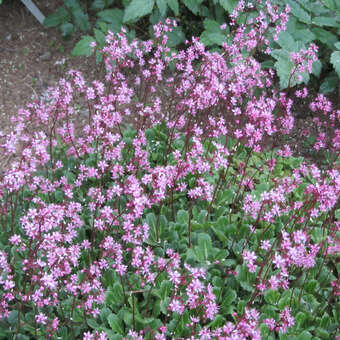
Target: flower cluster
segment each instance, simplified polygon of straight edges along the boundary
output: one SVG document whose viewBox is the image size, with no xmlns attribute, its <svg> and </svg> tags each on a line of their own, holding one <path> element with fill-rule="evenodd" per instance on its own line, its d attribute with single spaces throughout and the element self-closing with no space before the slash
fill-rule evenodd
<svg viewBox="0 0 340 340">
<path fill-rule="evenodd" d="M 0 318 L 16 317 L 16 335 L 31 319 L 33 324 L 27 330 L 31 336 L 51 338 L 69 328 L 73 337 L 101 340 L 108 339 L 108 331 L 98 326 L 95 320 L 104 320 L 115 332 L 133 339 L 143 339 L 145 334 L 159 340 L 184 336 L 191 339 L 261 339 L 261 323 L 278 332 L 286 333 L 295 323 L 292 311 L 287 305 L 276 311 L 276 319 L 261 308 L 262 296 L 270 289 L 278 293 L 289 290 L 292 273 L 316 267 L 321 252 L 332 259 L 338 252 L 339 223 L 334 220 L 340 192 L 340 173 L 335 161 L 326 171 L 304 161 L 295 166 L 289 165 L 292 153 L 288 145 L 267 157 L 266 149 L 269 141 L 289 132 L 293 128 L 292 99 L 273 88 L 274 74 L 262 68 L 251 52 L 268 43 L 266 36 L 271 24 L 276 24 L 276 35 L 283 29 L 288 19 L 289 7 L 282 13 L 266 2 L 267 14 L 261 12 L 251 17 L 250 27 L 236 24 L 238 13 L 254 7 L 241 0 L 231 16 L 235 31 L 233 43 L 224 45 L 222 53 L 210 52 L 194 37 L 183 51 L 172 51 L 167 45 L 168 34 L 177 23 L 169 21 L 154 26 L 156 41 L 130 41 L 123 31 L 118 34 L 109 33 L 103 51 L 106 74 L 104 80 L 87 83 L 80 72 L 72 70 L 55 88 L 49 90 L 49 99 L 27 105 L 13 120 L 16 125 L 11 133 L 0 136 L 0 151 L 5 156 L 19 156 L 0 178 L 0 211 L 3 228 L 0 235 Z M 336 126 L 340 116 L 320 94 L 311 104 L 311 110 L 320 111 Z M 300 72 L 309 71 L 317 49 L 313 46 L 308 50 L 290 56 Z M 86 104 L 86 124 L 80 128 L 76 123 L 84 114 L 77 107 Z M 339 130 L 335 128 L 332 151 L 339 152 Z M 325 147 L 328 136 L 320 132 L 316 148 Z M 333 296 L 338 296 L 339 283 L 331 277 Z M 111 302 L 108 291 L 117 286 L 116 297 Z M 226 297 L 232 302 L 237 299 L 237 309 L 222 300 Z M 21 319 L 23 311 L 30 311 L 32 318 Z M 320 130 L 328 125 L 320 120 L 315 123 Z M 306 90 L 296 95 L 304 98 Z M 322 231 L 315 236 L 314 227 Z"/>
</svg>

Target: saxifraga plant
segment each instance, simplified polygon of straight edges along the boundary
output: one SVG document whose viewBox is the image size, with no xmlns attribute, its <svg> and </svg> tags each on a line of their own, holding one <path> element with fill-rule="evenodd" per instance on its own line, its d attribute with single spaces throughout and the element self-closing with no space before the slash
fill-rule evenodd
<svg viewBox="0 0 340 340">
<path fill-rule="evenodd" d="M 283 144 L 278 151 L 270 148 L 272 140 L 290 132 L 295 122 L 291 112 L 294 96 L 307 97 L 308 89 L 298 91 L 291 97 L 274 86 L 274 72 L 262 69 L 251 52 L 269 45 L 264 33 L 273 28 L 276 35 L 285 26 L 286 14 L 274 16 L 268 11 L 255 18 L 250 30 L 243 26 L 237 27 L 232 43 L 223 45 L 223 53 L 209 52 L 198 39 L 193 39 L 184 50 L 173 52 L 167 46 L 167 34 L 177 24 L 169 20 L 154 26 L 155 41 L 129 41 L 123 31 L 118 34 L 109 33 L 102 53 L 106 71 L 105 78 L 88 84 L 79 72 L 73 70 L 54 88 L 49 90 L 49 100 L 29 104 L 14 117 L 15 129 L 9 134 L 0 133 L 2 154 L 18 156 L 0 180 L 1 231 L 0 236 L 0 334 L 1 338 L 30 339 L 76 338 L 93 339 L 302 339 L 336 337 L 339 330 L 339 190 L 339 113 L 322 94 L 310 99 L 317 129 L 315 148 L 329 150 L 328 165 L 321 168 L 293 156 L 290 148 Z M 311 70 L 316 47 L 296 52 L 291 79 Z M 87 123 L 79 132 L 74 125 L 80 116 L 79 104 L 87 108 Z"/>
</svg>

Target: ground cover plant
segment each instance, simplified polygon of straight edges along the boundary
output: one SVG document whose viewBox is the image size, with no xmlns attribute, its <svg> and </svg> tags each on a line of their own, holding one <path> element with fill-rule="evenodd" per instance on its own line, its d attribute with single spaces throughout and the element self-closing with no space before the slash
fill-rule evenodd
<svg viewBox="0 0 340 340">
<path fill-rule="evenodd" d="M 103 73 L 98 81 L 87 83 L 82 74 L 73 69 L 43 100 L 29 104 L 14 117 L 15 129 L 9 134 L 0 133 L 1 152 L 7 155 L 19 154 L 13 165 L 0 176 L 1 229 L 0 236 L 0 337 L 19 339 L 272 339 L 337 339 L 340 324 L 339 207 L 340 176 L 338 159 L 340 143 L 339 112 L 324 95 L 310 96 L 307 88 L 283 92 L 276 87 L 276 73 L 272 70 L 263 69 L 253 54 L 258 49 L 265 51 L 269 43 L 264 32 L 280 33 L 285 27 L 287 12 L 273 14 L 270 2 L 266 11 L 247 25 L 235 25 L 232 41 L 223 45 L 223 53 L 207 51 L 199 39 L 193 38 L 182 51 L 175 52 L 167 46 L 167 32 L 177 27 L 171 19 L 154 26 L 155 41 L 130 41 L 122 30 L 119 34 L 109 33 L 101 53 L 103 57 Z M 313 134 L 315 151 L 325 153 L 325 161 L 319 166 L 295 157 L 284 142 L 277 150 L 272 148 L 273 142 L 284 139 L 293 127 L 294 119 L 291 110 L 294 99 L 308 99 L 315 118 L 313 130 L 305 132 L 306 136 Z M 311 73 L 318 47 L 311 45 L 290 55 L 295 67 L 291 70 L 290 79 L 297 79 Z M 88 123 L 79 131 L 77 120 L 85 115 Z"/>
</svg>

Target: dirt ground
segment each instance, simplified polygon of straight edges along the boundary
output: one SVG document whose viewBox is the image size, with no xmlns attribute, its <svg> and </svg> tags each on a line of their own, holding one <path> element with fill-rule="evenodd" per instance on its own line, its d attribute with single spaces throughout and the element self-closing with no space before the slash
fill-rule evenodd
<svg viewBox="0 0 340 340">
<path fill-rule="evenodd" d="M 4 1 L 0 8 L 0 130 L 5 131 L 10 127 L 10 116 L 27 103 L 40 97 L 49 86 L 53 86 L 65 74 L 65 70 L 73 68 L 85 72 L 91 77 L 95 72 L 93 60 L 89 58 L 71 57 L 70 53 L 78 37 L 65 41 L 55 28 L 46 28 L 39 23 L 19 0 Z M 36 4 L 45 16 L 51 13 L 64 1 L 60 0 L 34 0 Z"/>
<path fill-rule="evenodd" d="M 20 107 L 24 107 L 26 103 L 39 99 L 47 88 L 56 84 L 58 80 L 65 75 L 65 70 L 72 69 L 77 69 L 85 73 L 87 79 L 94 79 L 97 71 L 93 58 L 71 57 L 70 53 L 74 45 L 79 39 L 79 34 L 66 42 L 55 28 L 46 28 L 39 23 L 19 0 L 6 0 L 0 7 L 0 131 L 7 132 L 11 129 L 10 117 L 15 114 Z M 307 126 L 312 124 L 312 117 L 305 117 L 301 119 L 296 119 L 296 126 L 288 142 L 292 145 L 297 154 L 306 156 L 300 132 Z M 45 16 L 53 13 L 56 8 L 63 4 L 63 0 L 34 0 L 36 4 Z M 0 159 L 0 170 L 4 168 L 5 163 Z"/>
</svg>

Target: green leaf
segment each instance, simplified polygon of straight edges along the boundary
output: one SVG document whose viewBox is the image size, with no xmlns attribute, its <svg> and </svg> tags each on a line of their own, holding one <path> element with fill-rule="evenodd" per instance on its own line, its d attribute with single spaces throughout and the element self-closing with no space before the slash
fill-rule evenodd
<svg viewBox="0 0 340 340">
<path fill-rule="evenodd" d="M 224 233 L 220 230 L 215 228 L 212 226 L 211 228 L 217 237 L 221 242 L 224 242 L 228 240 L 228 239 Z"/>
<path fill-rule="evenodd" d="M 67 8 L 71 9 L 80 8 L 80 4 L 79 4 L 78 0 L 64 0 L 64 3 Z"/>
<path fill-rule="evenodd" d="M 156 0 L 156 3 L 161 15 L 164 17 L 165 17 L 167 8 L 167 4 L 166 0 Z"/>
<path fill-rule="evenodd" d="M 294 39 L 291 34 L 286 31 L 281 31 L 278 37 L 277 43 L 285 50 L 290 51 L 295 51 L 297 46 L 297 45 Z"/>
<path fill-rule="evenodd" d="M 233 289 L 229 288 L 227 288 L 227 290 L 225 294 L 223 296 L 223 306 L 230 305 L 235 301 L 237 297 L 237 293 Z"/>
<path fill-rule="evenodd" d="M 122 10 L 118 9 L 109 9 L 98 12 L 97 15 L 100 19 L 109 24 L 109 28 L 112 32 L 117 33 L 121 31 L 121 27 L 122 27 L 124 13 Z M 97 23 L 99 25 L 98 20 Z"/>
<path fill-rule="evenodd" d="M 90 45 L 91 42 L 95 42 L 95 39 L 91 36 L 82 36 L 81 40 L 76 44 L 71 53 L 72 56 L 84 56 L 88 57 L 92 54 L 94 50 Z"/>
<path fill-rule="evenodd" d="M 203 0 L 182 0 L 184 4 L 193 14 L 197 15 L 199 12 L 200 6 Z"/>
<path fill-rule="evenodd" d="M 204 25 L 205 29 L 201 35 L 200 37 L 200 41 L 206 46 L 218 45 L 221 46 L 223 42 L 227 42 L 227 38 L 225 33 L 221 30 L 220 25 L 219 23 L 215 21 L 210 19 L 206 19 L 205 21 L 204 19 Z"/>
<path fill-rule="evenodd" d="M 167 32 L 168 39 L 167 44 L 168 47 L 175 47 L 184 42 L 185 40 L 185 36 L 180 26 L 176 26 L 178 27 L 174 27 L 171 32 Z"/>
<path fill-rule="evenodd" d="M 302 333 L 298 335 L 297 340 L 309 340 L 313 337 L 312 336 L 308 331 L 303 331 Z"/>
<path fill-rule="evenodd" d="M 110 314 L 107 319 L 108 323 L 113 331 L 119 334 L 123 334 L 123 330 L 122 326 L 121 321 L 118 317 L 118 316 L 114 314 Z"/>
<path fill-rule="evenodd" d="M 294 66 L 292 62 L 288 59 L 284 58 L 280 58 L 274 65 L 275 65 L 276 71 L 280 79 L 280 88 L 283 89 L 287 88 L 289 83 L 290 74 Z"/>
<path fill-rule="evenodd" d="M 178 223 L 183 224 L 187 224 L 189 220 L 189 213 L 185 210 L 179 210 L 177 213 L 177 219 L 176 219 Z"/>
<path fill-rule="evenodd" d="M 280 293 L 277 291 L 275 291 L 270 289 L 265 292 L 264 297 L 265 301 L 270 304 L 276 304 L 278 301 L 280 297 Z"/>
<path fill-rule="evenodd" d="M 340 51 L 334 51 L 331 55 L 330 61 L 339 77 L 340 77 Z"/>
<path fill-rule="evenodd" d="M 74 33 L 75 29 L 73 24 L 69 23 L 65 23 L 60 26 L 61 33 L 62 31 L 62 36 L 65 38 L 69 36 L 73 33 Z"/>
<path fill-rule="evenodd" d="M 230 14 L 232 13 L 238 2 L 238 0 L 219 0 L 220 5 Z"/>
<path fill-rule="evenodd" d="M 69 15 L 65 7 L 59 7 L 56 11 L 47 17 L 45 19 L 43 24 L 47 27 L 56 27 L 62 24 L 67 22 L 69 19 Z"/>
<path fill-rule="evenodd" d="M 323 27 L 323 26 L 334 27 L 340 27 L 340 23 L 338 22 L 336 17 L 324 17 L 321 16 L 313 18 L 312 23 L 315 25 Z"/>
<path fill-rule="evenodd" d="M 333 11 L 337 10 L 336 9 L 336 7 L 334 1 L 336 0 L 321 0 L 322 4 Z"/>
<path fill-rule="evenodd" d="M 179 5 L 178 0 L 167 0 L 167 3 L 168 5 L 171 9 L 175 15 L 176 16 L 180 15 L 179 14 Z"/>
<path fill-rule="evenodd" d="M 13 310 L 8 317 L 8 322 L 11 323 L 9 324 L 13 326 L 16 322 L 17 320 L 18 312 L 17 310 Z"/>
<path fill-rule="evenodd" d="M 321 73 L 322 68 L 322 64 L 320 60 L 316 60 L 315 62 L 314 60 L 312 67 L 312 71 L 313 75 L 316 75 L 314 76 L 319 77 Z"/>
<path fill-rule="evenodd" d="M 206 233 L 199 233 L 197 237 L 197 240 L 198 246 L 195 247 L 199 260 L 203 260 L 201 261 L 207 260 L 212 249 L 212 242 L 210 236 Z"/>
<path fill-rule="evenodd" d="M 123 21 L 124 23 L 133 21 L 142 17 L 152 12 L 154 6 L 155 0 L 132 0 L 129 4 L 125 10 Z"/>
<path fill-rule="evenodd" d="M 315 35 L 318 40 L 325 44 L 331 49 L 333 49 L 334 44 L 338 41 L 337 36 L 328 31 L 322 28 L 318 27 L 313 27 L 311 30 Z"/>
<path fill-rule="evenodd" d="M 291 10 L 291 14 L 292 14 L 303 23 L 310 24 L 311 22 L 311 18 L 310 14 L 303 9 L 299 4 L 292 0 L 287 1 L 287 2 L 290 6 Z"/>
<path fill-rule="evenodd" d="M 84 13 L 82 9 L 80 8 L 76 8 L 72 10 L 72 15 L 76 26 L 79 27 L 80 30 L 84 32 L 89 31 L 91 27 L 91 23 L 90 25 L 88 14 Z"/>
<path fill-rule="evenodd" d="M 304 43 L 308 43 L 312 41 L 316 38 L 315 34 L 308 29 L 297 29 L 295 30 L 290 32 L 295 40 L 300 40 L 304 42 Z"/>
<path fill-rule="evenodd" d="M 97 324 L 96 320 L 92 319 L 87 319 L 86 321 L 89 326 L 93 329 L 98 329 L 100 327 L 98 323 Z"/>
<path fill-rule="evenodd" d="M 236 233 L 237 229 L 236 225 L 234 224 L 227 224 L 225 227 L 225 232 L 228 237 L 234 237 Z"/>
<path fill-rule="evenodd" d="M 98 44 L 101 49 L 105 44 L 106 40 L 106 39 L 105 35 L 101 30 L 95 29 L 94 30 L 94 34 Z"/>
<path fill-rule="evenodd" d="M 339 78 L 335 73 L 332 73 L 328 76 L 325 79 L 322 83 L 320 87 L 320 92 L 323 93 L 330 93 L 334 91 L 338 85 L 339 79 Z"/>
<path fill-rule="evenodd" d="M 105 0 L 94 0 L 91 5 L 91 9 L 94 10 L 101 10 L 105 8 Z"/>
</svg>

